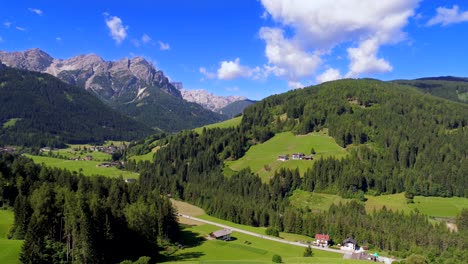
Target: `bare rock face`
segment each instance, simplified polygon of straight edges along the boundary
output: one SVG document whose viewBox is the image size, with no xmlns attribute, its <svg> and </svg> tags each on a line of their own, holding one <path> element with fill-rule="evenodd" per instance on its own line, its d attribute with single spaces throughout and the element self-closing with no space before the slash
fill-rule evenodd
<svg viewBox="0 0 468 264">
<path fill-rule="evenodd" d="M 0 59 L 5 65 L 16 68 L 27 69 L 33 71 L 44 72 L 54 60 L 50 55 L 39 49 L 33 49 L 23 52 L 8 52 L 0 51 Z"/>
<path fill-rule="evenodd" d="M 8 66 L 23 69 L 48 73 L 57 77 L 68 83 L 79 86 L 92 91 L 104 100 L 111 101 L 128 101 L 141 98 L 140 90 L 146 87 L 156 87 L 175 97 L 182 98 L 180 92 L 174 87 L 170 83 L 168 79 L 163 72 L 158 70 L 149 62 L 142 57 L 128 58 L 124 58 L 118 61 L 105 61 L 100 57 L 94 54 L 80 55 L 67 59 L 55 59 L 40 49 L 33 49 L 22 52 L 8 52 L 0 51 L 0 60 Z"/>
<path fill-rule="evenodd" d="M 234 102 L 247 99 L 246 97 L 238 96 L 227 96 L 227 97 L 215 95 L 205 90 L 189 90 L 181 89 L 180 91 L 184 100 L 202 105 L 205 108 L 212 111 L 217 112 L 221 109 L 230 104 Z"/>
</svg>

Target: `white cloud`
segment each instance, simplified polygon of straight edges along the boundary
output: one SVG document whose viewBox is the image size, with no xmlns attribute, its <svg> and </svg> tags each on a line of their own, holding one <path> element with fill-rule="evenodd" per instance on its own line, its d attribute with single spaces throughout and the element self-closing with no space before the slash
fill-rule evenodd
<svg viewBox="0 0 468 264">
<path fill-rule="evenodd" d="M 161 41 L 158 41 L 158 42 L 160 46 L 160 50 L 170 50 L 170 46 L 169 43 L 165 43 Z"/>
<path fill-rule="evenodd" d="M 59 41 L 59 42 L 63 40 L 61 39 L 63 38 L 59 37 L 54 38 L 57 40 L 55 41 Z"/>
<path fill-rule="evenodd" d="M 0 35 L 0 43 L 4 41 L 2 37 Z"/>
<path fill-rule="evenodd" d="M 200 67 L 199 70 L 199 72 L 205 76 L 205 77 L 209 79 L 213 79 L 216 78 L 216 74 L 212 72 L 210 72 L 204 67 Z"/>
<path fill-rule="evenodd" d="M 338 69 L 330 68 L 324 72 L 316 77 L 316 79 L 317 83 L 321 83 L 334 80 L 341 79 L 342 77 Z"/>
<path fill-rule="evenodd" d="M 260 37 L 266 41 L 266 46 L 265 53 L 268 59 L 268 62 L 275 66 L 270 66 L 269 70 L 278 76 L 286 77 L 290 80 L 296 80 L 299 78 L 312 75 L 320 64 L 322 59 L 316 54 L 311 54 L 307 52 L 301 47 L 299 43 L 292 40 L 285 39 L 283 29 L 263 27 L 260 30 Z"/>
<path fill-rule="evenodd" d="M 107 13 L 103 13 L 106 17 L 105 21 L 107 26 L 110 31 L 111 37 L 115 40 L 117 44 L 120 44 L 127 36 L 127 32 L 128 26 L 124 26 L 121 19 L 119 17 L 115 16 L 111 16 Z"/>
<path fill-rule="evenodd" d="M 217 77 L 222 80 L 228 80 L 235 79 L 243 77 L 251 77 L 255 72 L 259 71 L 259 68 L 252 69 L 246 66 L 241 65 L 239 60 L 241 59 L 237 58 L 233 61 L 222 61 L 220 67 L 217 71 Z"/>
<path fill-rule="evenodd" d="M 20 31 L 26 31 L 26 28 L 21 27 L 17 26 L 16 25 L 16 29 Z"/>
<path fill-rule="evenodd" d="M 290 81 L 295 82 L 305 77 L 313 75 L 318 68 L 322 65 L 323 55 L 330 54 L 337 45 L 348 45 L 348 56 L 350 60 L 348 76 L 357 76 L 367 73 L 385 72 L 392 69 L 390 62 L 377 57 L 380 46 L 394 44 L 406 38 L 403 29 L 421 0 L 337 0 L 333 1 L 325 0 L 298 0 L 294 1 L 270 0 L 261 0 L 262 4 L 273 20 L 280 23 L 280 28 L 260 28 L 260 37 L 265 40 L 266 44 L 265 52 L 273 73 L 277 75 L 282 75 Z M 292 33 L 291 37 L 287 37 L 283 29 L 290 29 Z"/>
<path fill-rule="evenodd" d="M 150 36 L 146 34 L 143 34 L 141 38 L 142 43 L 146 44 L 151 42 L 152 40 Z"/>
<path fill-rule="evenodd" d="M 349 72 L 345 75 L 348 77 L 356 77 L 363 73 L 380 73 L 392 71 L 392 67 L 389 62 L 381 58 L 377 58 L 377 52 L 379 47 L 379 43 L 377 39 L 373 38 L 360 42 L 359 46 L 354 48 L 348 48 L 347 50 L 350 61 Z"/>
<path fill-rule="evenodd" d="M 432 26 L 438 24 L 442 24 L 443 26 L 447 26 L 447 25 L 456 23 L 467 22 L 468 20 L 468 11 L 463 12 L 459 13 L 459 7 L 455 4 L 451 9 L 443 7 L 439 7 L 435 10 L 437 11 L 437 15 L 429 20 L 427 23 L 428 26 Z"/>
<path fill-rule="evenodd" d="M 4 26 L 8 28 L 10 27 L 12 23 L 8 21 L 7 21 L 3 23 Z"/>
<path fill-rule="evenodd" d="M 43 11 L 39 9 L 32 8 L 28 8 L 29 11 L 41 16 L 43 13 Z"/>
</svg>

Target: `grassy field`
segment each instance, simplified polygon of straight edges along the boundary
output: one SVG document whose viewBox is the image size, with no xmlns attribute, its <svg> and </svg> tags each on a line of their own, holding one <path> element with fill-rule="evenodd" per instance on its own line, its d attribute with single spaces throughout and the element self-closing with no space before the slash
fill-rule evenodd
<svg viewBox="0 0 468 264">
<path fill-rule="evenodd" d="M 235 161 L 230 161 L 226 164 L 233 170 L 238 171 L 244 168 L 250 167 L 252 171 L 258 173 L 262 179 L 267 180 L 272 176 L 277 169 L 282 168 L 286 168 L 293 169 L 298 168 L 302 174 L 313 165 L 314 161 L 300 160 L 291 160 L 284 162 L 276 160 L 279 155 L 296 153 L 297 152 L 310 155 L 312 147 L 316 152 L 314 159 L 318 159 L 333 156 L 338 158 L 347 156 L 347 151 L 336 144 L 335 140 L 325 132 L 313 133 L 306 135 L 296 136 L 289 132 L 277 134 L 271 139 L 262 144 L 252 146 L 243 157 Z M 269 166 L 268 170 L 264 167 Z"/>
<path fill-rule="evenodd" d="M 166 257 L 165 263 L 271 263 L 272 256 L 276 254 L 280 255 L 285 263 L 344 263 L 349 264 L 364 263 L 360 261 L 343 260 L 341 254 L 321 251 L 313 249 L 314 257 L 310 258 L 302 258 L 305 248 L 290 245 L 262 239 L 234 232 L 232 235 L 233 241 L 228 242 L 215 240 L 207 240 L 206 238 L 210 232 L 219 230 L 219 227 L 204 224 L 196 226 L 186 226 L 183 230 L 183 243 L 186 248 L 180 250 Z"/>
<path fill-rule="evenodd" d="M 309 209 L 313 211 L 323 211 L 328 210 L 331 205 L 334 204 L 344 203 L 349 201 L 352 199 L 344 199 L 337 195 L 328 194 L 322 193 L 314 193 L 301 190 L 295 190 L 293 194 L 290 198 L 290 202 L 294 207 L 304 209 Z"/>
<path fill-rule="evenodd" d="M 6 210 L 0 210 L 0 263 L 20 263 L 19 259 L 19 255 L 23 241 L 21 240 L 8 240 L 7 235 L 13 223 L 14 217 L 12 211 Z"/>
<path fill-rule="evenodd" d="M 118 177 L 122 176 L 124 178 L 138 178 L 139 174 L 132 172 L 128 171 L 120 170 L 115 167 L 110 167 L 108 168 L 96 166 L 102 162 L 96 161 L 83 161 L 67 160 L 49 157 L 41 156 L 33 156 L 26 153 L 26 156 L 34 160 L 35 163 L 42 164 L 42 163 L 46 166 L 53 167 L 70 170 L 71 171 L 80 172 L 80 168 L 83 174 L 88 176 L 99 175 L 110 177 Z"/>
<path fill-rule="evenodd" d="M 111 155 L 103 152 L 95 151 L 88 151 L 83 149 L 88 149 L 93 146 L 89 145 L 85 145 L 79 144 L 81 145 L 69 145 L 70 147 L 65 149 L 61 149 L 53 150 L 52 153 L 56 155 L 60 155 L 65 157 L 68 158 L 74 158 L 79 157 L 83 158 L 89 155 L 93 157 L 93 161 L 110 161 L 111 159 Z M 47 155 L 47 152 L 46 154 L 43 155 Z"/>
<path fill-rule="evenodd" d="M 434 217 L 451 218 L 456 216 L 460 213 L 463 208 L 468 208 L 468 198 L 453 197 L 449 198 L 437 197 L 428 197 L 416 196 L 414 199 L 414 204 L 409 204 L 410 208 L 417 208 L 420 212 Z"/>
<path fill-rule="evenodd" d="M 225 121 L 213 124 L 208 125 L 194 129 L 194 131 L 198 133 L 202 133 L 203 129 L 204 128 L 208 129 L 215 128 L 222 128 L 235 127 L 240 125 L 242 117 L 240 116 Z"/>
<path fill-rule="evenodd" d="M 454 218 L 460 213 L 463 208 L 468 208 L 468 198 L 453 197 L 449 198 L 416 196 L 414 199 L 414 203 L 408 204 L 403 192 L 398 194 L 374 196 L 366 195 L 367 200 L 365 205 L 367 212 L 371 212 L 374 210 L 380 210 L 383 206 L 394 211 L 402 211 L 408 213 L 416 209 L 420 212 L 429 216 L 439 218 Z M 331 204 L 336 204 L 350 201 L 350 199 L 344 199 L 337 195 L 318 193 L 313 193 L 300 190 L 296 190 L 290 199 L 292 205 L 298 208 L 316 210 L 327 210 Z"/>
<path fill-rule="evenodd" d="M 133 160 L 137 162 L 142 161 L 152 161 L 153 159 L 154 153 L 158 151 L 161 147 L 159 146 L 155 146 L 151 151 L 151 152 L 141 155 L 137 155 L 129 157 L 129 159 Z"/>
</svg>

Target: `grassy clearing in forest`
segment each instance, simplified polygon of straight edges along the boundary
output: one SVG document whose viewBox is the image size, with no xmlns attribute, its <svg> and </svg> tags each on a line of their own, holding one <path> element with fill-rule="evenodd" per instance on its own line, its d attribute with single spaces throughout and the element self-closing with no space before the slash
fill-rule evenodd
<svg viewBox="0 0 468 264">
<path fill-rule="evenodd" d="M 194 129 L 195 132 L 199 133 L 199 134 L 203 132 L 203 128 L 209 129 L 216 128 L 221 128 L 236 127 L 240 125 L 242 118 L 242 116 L 240 116 L 228 120 L 217 123 L 212 124 L 197 128 Z"/>
<path fill-rule="evenodd" d="M 74 171 L 78 173 L 81 171 L 82 174 L 88 176 L 100 175 L 110 177 L 114 177 L 116 178 L 121 176 L 124 178 L 138 178 L 140 174 L 133 172 L 120 170 L 115 167 L 103 167 L 97 166 L 102 163 L 98 161 L 94 161 L 78 160 L 79 161 L 71 160 L 67 160 L 55 158 L 44 156 L 36 156 L 25 154 L 29 158 L 33 159 L 34 162 L 38 164 L 42 164 L 42 163 L 46 166 L 58 168 L 62 169 L 66 169 L 73 172 Z"/>
<path fill-rule="evenodd" d="M 20 263 L 19 256 L 23 242 L 23 240 L 11 240 L 7 239 L 7 236 L 11 227 L 12 227 L 14 219 L 14 215 L 12 211 L 0 209 L 0 263 Z"/>
<path fill-rule="evenodd" d="M 332 137 L 328 136 L 327 131 L 322 131 L 303 135 L 296 136 L 290 132 L 279 133 L 269 140 L 261 144 L 252 146 L 243 157 L 237 160 L 225 162 L 231 170 L 238 171 L 244 168 L 250 167 L 253 172 L 258 173 L 261 178 L 266 181 L 280 168 L 294 169 L 298 168 L 302 175 L 306 170 L 312 166 L 315 160 L 332 156 L 336 158 L 341 158 L 347 156 L 347 151 L 338 145 Z M 283 155 L 297 153 L 303 153 L 310 156 L 313 147 L 316 153 L 313 160 L 298 160 L 278 161 L 278 156 Z"/>
</svg>

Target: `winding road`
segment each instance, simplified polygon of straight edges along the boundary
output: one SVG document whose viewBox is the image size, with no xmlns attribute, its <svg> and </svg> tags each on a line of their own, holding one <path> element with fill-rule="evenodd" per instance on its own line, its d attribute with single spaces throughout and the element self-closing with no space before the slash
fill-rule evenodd
<svg viewBox="0 0 468 264">
<path fill-rule="evenodd" d="M 270 236 L 262 235 L 248 231 L 233 227 L 202 219 L 187 215 L 181 214 L 179 212 L 178 216 L 181 217 L 185 218 L 212 225 L 227 229 L 248 235 L 264 239 L 292 245 L 304 247 L 308 247 L 309 245 L 304 243 L 288 241 Z M 335 249 L 325 248 L 310 245 L 312 249 L 320 250 L 337 253 L 344 254 L 350 252 Z"/>
</svg>

